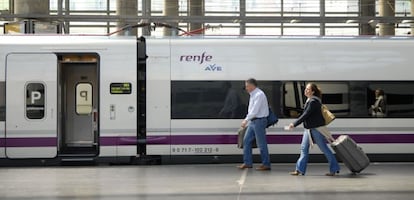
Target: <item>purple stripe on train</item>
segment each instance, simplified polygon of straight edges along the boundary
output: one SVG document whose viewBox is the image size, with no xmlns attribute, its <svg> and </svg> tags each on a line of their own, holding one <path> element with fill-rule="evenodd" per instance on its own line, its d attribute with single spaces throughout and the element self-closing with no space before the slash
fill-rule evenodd
<svg viewBox="0 0 414 200">
<path fill-rule="evenodd" d="M 148 136 L 146 142 L 150 145 L 167 145 L 171 144 L 175 145 L 220 144 L 237 144 L 237 135 L 177 135 L 175 136 Z M 414 143 L 414 134 L 360 134 L 350 136 L 358 143 L 377 144 L 396 143 Z M 4 138 L 0 138 L 0 147 L 52 147 L 57 145 L 57 139 L 48 137 L 39 138 L 35 138 L 8 138 L 7 140 Z M 132 136 L 128 136 L 124 137 L 100 137 L 100 146 L 119 146 L 136 145 L 138 142 L 136 137 Z M 268 135 L 268 144 L 299 144 L 301 141 L 301 135 Z M 336 138 L 339 135 L 335 135 Z"/>
<path fill-rule="evenodd" d="M 136 145 L 137 143 L 137 137 L 133 136 L 126 136 L 122 137 L 100 137 L 100 145 L 105 146 L 115 146 L 132 145 Z"/>
<path fill-rule="evenodd" d="M 28 138 L 7 138 L 7 140 L 4 138 L 0 138 L 0 147 L 53 147 L 57 146 L 57 138 L 49 137 L 40 137 L 38 138 L 32 137 Z M 136 137 L 132 136 L 128 137 L 101 137 L 100 140 L 100 145 L 105 146 L 115 146 L 132 145 L 136 145 L 137 141 Z"/>
<path fill-rule="evenodd" d="M 0 139 L 0 147 L 46 147 L 50 147 L 57 146 L 57 138 L 47 137 L 43 137 L 41 138 L 7 138 L 7 140 L 4 138 Z"/>
</svg>

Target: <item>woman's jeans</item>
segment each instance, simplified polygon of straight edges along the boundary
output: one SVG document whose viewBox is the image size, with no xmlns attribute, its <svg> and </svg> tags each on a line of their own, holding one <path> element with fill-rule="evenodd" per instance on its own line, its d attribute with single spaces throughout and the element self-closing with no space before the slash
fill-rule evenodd
<svg viewBox="0 0 414 200">
<path fill-rule="evenodd" d="M 296 170 L 303 174 L 307 173 L 306 172 L 308 160 L 309 158 L 310 136 L 311 133 L 313 141 L 313 142 L 317 144 L 321 151 L 323 152 L 329 163 L 330 171 L 332 173 L 334 173 L 340 170 L 340 168 L 338 162 L 326 143 L 326 140 L 324 136 L 316 129 L 310 129 L 310 134 L 308 132 L 306 129 L 305 132 L 304 132 L 301 145 L 301 154 L 296 164 Z"/>
<path fill-rule="evenodd" d="M 268 146 L 266 136 L 266 132 L 267 118 L 260 118 L 254 120 L 249 123 L 244 139 L 244 145 L 243 149 L 244 157 L 244 164 L 248 166 L 252 166 L 253 162 L 252 155 L 252 143 L 254 140 L 255 137 L 256 139 L 257 145 L 260 150 L 261 157 L 263 166 L 269 167 L 270 168 L 271 167 L 268 149 Z"/>
</svg>

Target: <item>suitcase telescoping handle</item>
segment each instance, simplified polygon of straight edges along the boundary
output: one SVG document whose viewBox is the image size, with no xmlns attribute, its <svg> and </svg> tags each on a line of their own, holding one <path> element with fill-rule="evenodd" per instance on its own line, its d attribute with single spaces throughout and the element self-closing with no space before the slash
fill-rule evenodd
<svg viewBox="0 0 414 200">
<path fill-rule="evenodd" d="M 332 145 L 333 142 L 335 142 L 335 137 L 334 139 L 331 133 L 326 126 L 321 126 L 323 127 L 318 127 L 317 130 L 325 137 L 328 142 L 328 143 Z"/>
</svg>

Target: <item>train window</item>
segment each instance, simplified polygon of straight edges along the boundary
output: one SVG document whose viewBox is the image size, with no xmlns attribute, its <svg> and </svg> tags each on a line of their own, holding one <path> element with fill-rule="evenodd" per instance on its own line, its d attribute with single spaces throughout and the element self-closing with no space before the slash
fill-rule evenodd
<svg viewBox="0 0 414 200">
<path fill-rule="evenodd" d="M 333 113 L 338 117 L 366 118 L 369 117 L 414 117 L 414 93 L 412 89 L 414 86 L 414 82 L 407 82 L 385 81 L 381 82 L 365 81 L 345 81 L 341 82 L 331 81 L 327 81 L 319 82 L 314 82 L 322 89 L 322 100 L 324 104 L 328 106 Z M 290 81 L 284 82 L 283 111 L 284 117 L 297 118 L 301 113 L 306 99 L 303 95 L 303 89 L 307 83 L 302 81 Z"/>
<path fill-rule="evenodd" d="M 171 115 L 172 119 L 242 119 L 246 116 L 249 97 L 248 93 L 244 89 L 244 81 L 172 81 L 171 86 L 171 94 L 172 106 Z M 279 106 L 280 98 L 280 82 L 265 81 L 259 82 L 259 87 L 265 92 L 269 100 L 270 103 L 276 107 L 271 106 L 275 112 L 278 112 Z"/>
<path fill-rule="evenodd" d="M 283 116 L 294 118 L 298 117 L 303 110 L 304 104 L 306 100 L 306 99 L 303 94 L 303 91 L 305 87 L 306 82 L 293 81 L 289 81 L 291 82 L 285 82 L 283 85 L 284 94 L 283 97 L 284 106 L 283 107 Z"/>
<path fill-rule="evenodd" d="M 243 83 L 239 81 L 172 81 L 171 88 L 172 109 L 171 114 L 173 119 L 204 119 L 227 118 L 232 118 L 241 119 L 245 114 L 245 110 L 246 104 L 241 100 L 244 96 Z"/>
<path fill-rule="evenodd" d="M 349 98 L 349 86 L 348 82 L 315 82 L 322 91 L 322 101 L 335 115 L 340 116 L 345 116 L 349 115 L 350 111 Z M 301 81 L 289 81 L 284 83 L 284 93 L 283 100 L 284 104 L 283 109 L 284 116 L 290 118 L 297 118 L 301 113 L 306 102 L 306 98 L 303 93 L 306 86 L 307 82 Z"/>
<path fill-rule="evenodd" d="M 385 81 L 381 82 L 371 81 L 314 81 L 322 89 L 322 102 L 339 118 L 360 118 L 383 117 L 414 117 L 414 82 L 407 82 Z M 172 119 L 242 119 L 246 116 L 249 96 L 244 90 L 244 81 L 172 81 L 171 86 L 171 115 Z M 303 108 L 306 101 L 303 91 L 307 83 L 303 81 L 259 81 L 259 86 L 266 94 L 270 105 L 275 113 L 282 118 L 297 118 L 303 112 Z M 382 93 L 382 98 L 377 95 Z"/>
<path fill-rule="evenodd" d="M 324 103 L 325 104 L 343 104 L 343 100 L 344 100 L 343 98 L 344 94 L 324 94 L 323 93 L 322 100 Z"/>
<path fill-rule="evenodd" d="M 5 102 L 6 98 L 5 87 L 5 83 L 4 81 L 0 81 L 0 121 L 5 121 L 6 110 L 5 106 L 6 106 Z"/>
<path fill-rule="evenodd" d="M 45 85 L 41 83 L 28 83 L 26 86 L 26 117 L 29 119 L 40 119 L 44 118 L 45 114 Z"/>
<path fill-rule="evenodd" d="M 367 99 L 368 114 L 373 117 L 414 117 L 414 82 L 371 82 L 367 83 L 367 87 L 366 91 Z"/>
<path fill-rule="evenodd" d="M 93 107 L 92 102 L 92 84 L 88 83 L 78 83 L 76 86 L 76 113 L 79 115 L 87 115 L 91 114 L 93 109 L 91 108 Z"/>
</svg>

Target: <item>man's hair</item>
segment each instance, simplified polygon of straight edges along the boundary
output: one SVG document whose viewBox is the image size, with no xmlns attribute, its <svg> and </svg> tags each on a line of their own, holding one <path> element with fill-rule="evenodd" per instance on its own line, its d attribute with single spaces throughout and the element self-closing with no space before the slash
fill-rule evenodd
<svg viewBox="0 0 414 200">
<path fill-rule="evenodd" d="M 256 79 L 252 78 L 250 78 L 246 80 L 246 83 L 253 85 L 254 85 L 256 88 L 258 84 L 257 83 Z"/>
</svg>

